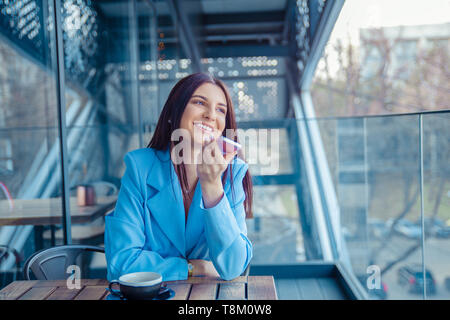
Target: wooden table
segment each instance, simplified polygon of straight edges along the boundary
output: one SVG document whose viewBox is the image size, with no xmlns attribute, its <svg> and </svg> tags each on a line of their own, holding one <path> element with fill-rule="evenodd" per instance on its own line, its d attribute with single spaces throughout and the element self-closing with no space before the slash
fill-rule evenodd
<svg viewBox="0 0 450 320">
<path fill-rule="evenodd" d="M 62 212 L 62 201 L 60 197 L 58 198 L 36 199 L 25 200 L 19 199 L 14 200 L 14 208 L 11 210 L 8 200 L 0 200 L 0 225 L 47 225 L 62 224 L 63 213 Z M 72 223 L 85 223 L 93 220 L 107 213 L 110 209 L 114 208 L 117 199 L 117 195 L 112 196 L 97 197 L 97 204 L 92 206 L 77 206 L 77 197 L 70 197 L 70 211 Z"/>
<path fill-rule="evenodd" d="M 242 276 L 230 281 L 224 281 L 218 278 L 196 277 L 192 277 L 187 280 L 171 281 L 165 282 L 170 289 L 174 290 L 175 296 L 170 300 L 277 300 L 277 295 L 273 277 L 271 276 Z M 103 279 L 86 279 L 81 281 L 80 289 L 67 289 L 66 280 L 41 281 L 37 280 L 33 281 L 16 281 L 3 288 L 0 292 L 0 300 L 105 300 L 110 293 L 107 289 L 108 285 L 108 281 Z"/>
</svg>

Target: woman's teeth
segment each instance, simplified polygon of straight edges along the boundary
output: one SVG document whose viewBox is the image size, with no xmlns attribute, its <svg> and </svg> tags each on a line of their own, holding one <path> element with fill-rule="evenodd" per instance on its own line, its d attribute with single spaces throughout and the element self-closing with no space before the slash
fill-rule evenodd
<svg viewBox="0 0 450 320">
<path fill-rule="evenodd" d="M 198 127 L 199 127 L 204 130 L 211 132 L 213 132 L 212 128 L 201 124 L 195 123 L 197 124 L 193 124 Z"/>
</svg>

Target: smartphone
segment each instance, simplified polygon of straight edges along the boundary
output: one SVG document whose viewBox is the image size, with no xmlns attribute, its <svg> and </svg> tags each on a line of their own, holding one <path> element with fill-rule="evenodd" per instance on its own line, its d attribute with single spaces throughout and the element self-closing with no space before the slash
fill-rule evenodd
<svg viewBox="0 0 450 320">
<path fill-rule="evenodd" d="M 241 144 L 238 143 L 234 141 L 223 136 L 220 136 L 217 140 L 217 142 L 223 154 L 230 153 L 240 150 L 242 148 Z"/>
</svg>

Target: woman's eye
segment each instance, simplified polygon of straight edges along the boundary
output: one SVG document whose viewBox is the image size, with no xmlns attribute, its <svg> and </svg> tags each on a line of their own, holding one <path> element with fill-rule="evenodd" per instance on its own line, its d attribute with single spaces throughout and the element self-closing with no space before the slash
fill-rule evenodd
<svg viewBox="0 0 450 320">
<path fill-rule="evenodd" d="M 204 105 L 204 102 L 200 100 L 196 100 L 195 102 L 194 100 L 194 104 Z"/>
<path fill-rule="evenodd" d="M 226 114 L 226 110 L 223 108 L 218 108 L 218 111 L 224 114 Z"/>
</svg>

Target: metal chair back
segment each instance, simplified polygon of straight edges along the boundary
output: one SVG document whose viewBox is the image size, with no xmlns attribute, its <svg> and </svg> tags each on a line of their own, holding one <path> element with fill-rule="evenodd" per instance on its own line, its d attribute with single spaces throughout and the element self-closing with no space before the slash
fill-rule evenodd
<svg viewBox="0 0 450 320">
<path fill-rule="evenodd" d="M 81 253 L 88 252 L 98 252 L 103 253 L 105 252 L 104 248 L 95 246 L 85 245 L 62 245 L 38 251 L 28 258 L 24 265 L 23 270 L 24 279 L 31 280 L 30 274 L 30 270 L 37 280 L 66 280 L 71 274 L 67 272 L 69 266 L 76 264 L 76 259 Z"/>
</svg>

